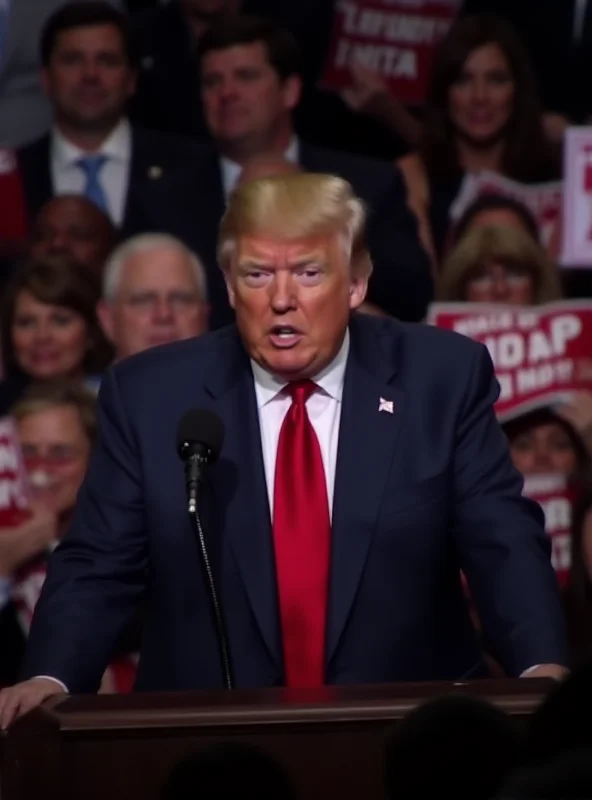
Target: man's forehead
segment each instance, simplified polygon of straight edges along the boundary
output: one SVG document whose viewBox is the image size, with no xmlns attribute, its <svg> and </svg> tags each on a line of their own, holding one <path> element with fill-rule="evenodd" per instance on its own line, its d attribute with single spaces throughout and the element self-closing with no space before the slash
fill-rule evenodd
<svg viewBox="0 0 592 800">
<path fill-rule="evenodd" d="M 238 241 L 237 253 L 239 261 L 251 258 L 274 260 L 278 258 L 297 259 L 307 256 L 317 255 L 328 255 L 333 248 L 338 237 L 337 233 L 310 236 L 297 239 L 280 239 L 262 236 L 248 236 L 240 237 Z"/>
<path fill-rule="evenodd" d="M 225 48 L 210 51 L 204 54 L 203 61 L 203 72 L 214 71 L 222 66 L 238 67 L 268 64 L 269 63 L 266 49 L 263 42 L 255 42 L 232 45 Z"/>
<path fill-rule="evenodd" d="M 137 252 L 130 255 L 122 265 L 121 283 L 136 288 L 147 286 L 156 288 L 163 287 L 180 286 L 194 288 L 195 280 L 193 269 L 187 254 L 175 248 L 162 247 Z"/>
</svg>

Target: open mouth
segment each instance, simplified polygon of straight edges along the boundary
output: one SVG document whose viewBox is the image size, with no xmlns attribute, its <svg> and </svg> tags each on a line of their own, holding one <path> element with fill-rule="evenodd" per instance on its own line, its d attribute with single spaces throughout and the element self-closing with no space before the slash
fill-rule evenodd
<svg viewBox="0 0 592 800">
<path fill-rule="evenodd" d="M 294 347 L 302 340 L 302 333 L 297 329 L 288 325 L 277 325 L 272 328 L 269 335 L 269 338 L 273 346 L 283 349 Z"/>
</svg>

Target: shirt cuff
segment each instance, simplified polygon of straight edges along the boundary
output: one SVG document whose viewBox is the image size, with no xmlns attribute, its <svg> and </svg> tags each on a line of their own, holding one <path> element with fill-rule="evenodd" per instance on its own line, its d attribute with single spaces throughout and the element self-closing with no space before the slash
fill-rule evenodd
<svg viewBox="0 0 592 800">
<path fill-rule="evenodd" d="M 54 677 L 46 675 L 36 675 L 31 679 L 43 679 L 52 681 L 58 685 L 65 693 L 69 694 L 69 691 L 66 685 L 58 679 Z"/>
</svg>

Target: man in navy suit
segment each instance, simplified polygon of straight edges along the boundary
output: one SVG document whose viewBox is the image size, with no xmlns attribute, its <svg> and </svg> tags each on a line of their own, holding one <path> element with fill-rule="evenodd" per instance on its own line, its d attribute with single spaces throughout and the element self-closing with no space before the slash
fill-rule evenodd
<svg viewBox="0 0 592 800">
<path fill-rule="evenodd" d="M 159 347 L 119 363 L 104 378 L 99 395 L 100 439 L 80 493 L 73 526 L 54 553 L 31 629 L 22 683 L 0 694 L 1 726 L 56 692 L 95 692 L 119 633 L 142 602 L 146 617 L 136 689 L 147 691 L 213 688 L 222 686 L 215 627 L 186 501 L 183 468 L 175 444 L 178 419 L 192 407 L 214 410 L 224 423 L 226 435 L 219 461 L 210 467 L 199 505 L 225 615 L 236 687 L 295 686 L 471 678 L 487 674 L 459 579 L 463 569 L 476 601 L 489 647 L 509 675 L 562 676 L 565 653 L 562 614 L 540 508 L 521 496 L 522 481 L 509 459 L 508 447 L 492 409 L 499 392 L 486 348 L 464 337 L 430 327 L 359 314 L 372 266 L 363 242 L 364 210 L 348 183 L 334 176 L 297 174 L 245 183 L 232 197 L 221 227 L 219 254 L 237 324 L 196 339 Z"/>
</svg>

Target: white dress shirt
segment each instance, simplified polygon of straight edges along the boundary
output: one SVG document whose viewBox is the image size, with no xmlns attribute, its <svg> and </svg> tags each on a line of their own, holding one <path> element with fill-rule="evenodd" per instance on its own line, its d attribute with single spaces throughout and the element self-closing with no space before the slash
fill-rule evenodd
<svg viewBox="0 0 592 800">
<path fill-rule="evenodd" d="M 306 406 L 310 421 L 315 431 L 319 442 L 325 475 L 329 509 L 331 516 L 332 511 L 343 387 L 345 371 L 349 348 L 349 332 L 347 331 L 339 352 L 333 361 L 317 376 L 312 379 L 319 387 L 307 400 Z M 273 505 L 276 459 L 278 443 L 281 427 L 292 401 L 290 396 L 285 390 L 288 382 L 277 379 L 253 361 L 252 363 L 260 427 L 263 458 L 270 511 L 273 519 Z"/>
<path fill-rule="evenodd" d="M 119 226 L 123 222 L 128 189 L 132 146 L 131 126 L 127 119 L 122 119 L 97 151 L 91 155 L 104 155 L 107 159 L 100 172 L 99 181 L 106 195 L 109 213 L 115 225 Z M 50 152 L 52 184 L 56 195 L 71 194 L 83 194 L 86 181 L 84 171 L 75 163 L 81 158 L 90 154 L 82 150 L 64 138 L 58 129 L 54 128 L 51 134 L 51 148 Z"/>
<path fill-rule="evenodd" d="M 220 160 L 221 167 L 223 187 L 225 199 L 227 199 L 236 186 L 243 168 L 242 165 L 222 156 Z M 295 164 L 299 163 L 299 145 L 297 137 L 293 136 L 287 148 L 284 153 L 284 158 L 288 161 Z"/>
</svg>

